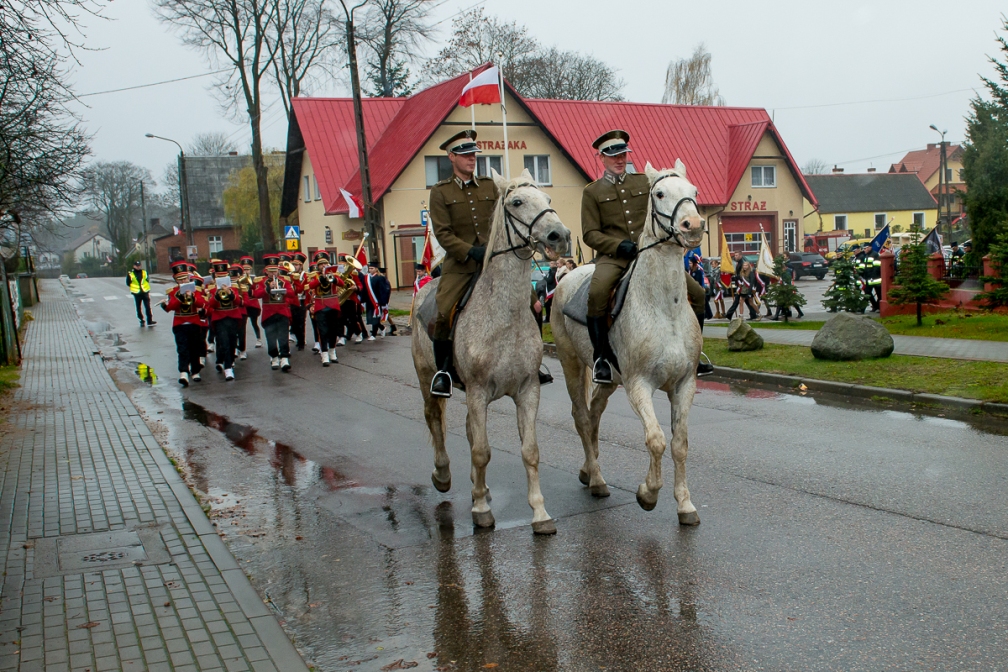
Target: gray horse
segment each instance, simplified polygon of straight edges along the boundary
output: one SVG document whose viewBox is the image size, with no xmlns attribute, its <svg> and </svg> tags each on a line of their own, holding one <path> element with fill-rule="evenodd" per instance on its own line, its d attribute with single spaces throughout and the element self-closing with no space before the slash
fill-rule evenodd
<svg viewBox="0 0 1008 672">
<path fill-rule="evenodd" d="M 530 305 L 530 259 L 537 250 L 552 258 L 568 253 L 571 234 L 551 208 L 549 195 L 539 189 L 526 169 L 519 178 L 510 181 L 492 173 L 501 196 L 495 208 L 484 267 L 465 309 L 457 319 L 454 340 L 454 361 L 465 386 L 467 411 L 466 432 L 471 447 L 472 517 L 476 527 L 493 527 L 495 523 L 489 504 L 489 490 L 486 484 L 486 468 L 491 456 L 487 433 L 487 406 L 493 401 L 507 395 L 514 400 L 528 486 L 528 501 L 533 510 L 533 531 L 537 534 L 555 534 L 556 526 L 545 509 L 538 476 L 539 451 L 535 432 L 540 394 L 538 373 L 542 358 L 542 341 Z M 451 486 L 449 458 L 445 448 L 446 422 L 446 399 L 430 395 L 430 385 L 436 369 L 431 339 L 415 311 L 412 321 L 412 354 L 424 400 L 425 414 L 435 452 L 435 467 L 431 480 L 438 491 L 447 492 Z M 418 292 L 415 305 L 421 305 L 433 288 L 432 282 Z"/>
<path fill-rule="evenodd" d="M 686 180 L 686 167 L 678 159 L 674 169 L 656 172 L 649 163 L 644 170 L 651 184 L 646 224 L 638 242 L 639 252 L 620 316 L 614 323 L 609 338 L 618 358 L 620 370 L 613 380 L 624 385 L 629 403 L 644 424 L 646 444 L 651 458 L 646 480 L 638 488 L 637 501 L 646 511 L 655 508 L 662 482 L 661 460 L 665 449 L 665 436 L 655 415 L 652 396 L 656 389 L 667 393 L 672 406 L 671 450 L 675 466 L 675 493 L 680 524 L 693 525 L 700 523 L 686 484 L 687 418 L 696 389 L 695 374 L 702 344 L 701 330 L 687 299 L 683 258 L 685 249 L 692 249 L 701 243 L 705 224 L 696 207 L 696 188 Z M 588 264 L 567 274 L 554 293 L 552 328 L 572 405 L 572 414 L 585 451 L 585 461 L 578 476 L 594 496 L 603 497 L 610 494 L 598 464 L 598 435 L 600 418 L 616 385 L 591 385 L 592 348 L 586 328 L 562 314 L 565 305 L 584 281 L 589 283 L 594 267 Z"/>
</svg>

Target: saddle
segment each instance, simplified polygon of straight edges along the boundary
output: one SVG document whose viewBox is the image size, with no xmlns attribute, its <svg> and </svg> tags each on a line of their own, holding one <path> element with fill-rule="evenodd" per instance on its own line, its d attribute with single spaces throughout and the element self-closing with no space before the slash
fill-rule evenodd
<svg viewBox="0 0 1008 672">
<path fill-rule="evenodd" d="M 437 306 L 436 301 L 437 287 L 441 277 L 437 277 L 426 284 L 431 288 L 417 311 L 419 323 L 425 326 L 428 336 L 433 340 L 434 326 L 437 316 Z M 458 316 L 467 305 L 480 274 L 478 271 L 473 277 L 465 293 L 453 310 L 451 322 L 453 335 Z"/>
<path fill-rule="evenodd" d="M 588 276 L 574 292 L 570 299 L 563 306 L 562 314 L 583 325 L 587 325 L 588 296 L 592 276 Z M 636 261 L 627 266 L 611 292 L 608 304 L 608 311 L 610 326 L 615 322 L 623 307 L 632 271 L 635 266 Z"/>
</svg>

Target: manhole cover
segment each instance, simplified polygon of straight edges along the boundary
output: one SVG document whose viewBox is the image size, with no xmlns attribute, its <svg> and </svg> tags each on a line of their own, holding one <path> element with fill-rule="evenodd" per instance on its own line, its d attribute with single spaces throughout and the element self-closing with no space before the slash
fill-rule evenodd
<svg viewBox="0 0 1008 672">
<path fill-rule="evenodd" d="M 126 557 L 126 553 L 122 551 L 106 551 L 98 553 L 93 553 L 82 557 L 82 561 L 87 562 L 105 562 L 117 560 Z"/>
<path fill-rule="evenodd" d="M 35 539 L 35 561 L 34 578 L 43 578 L 65 574 L 101 571 L 129 566 L 135 563 L 158 564 L 171 562 L 158 528 L 152 527 L 133 530 L 122 530 Z"/>
</svg>

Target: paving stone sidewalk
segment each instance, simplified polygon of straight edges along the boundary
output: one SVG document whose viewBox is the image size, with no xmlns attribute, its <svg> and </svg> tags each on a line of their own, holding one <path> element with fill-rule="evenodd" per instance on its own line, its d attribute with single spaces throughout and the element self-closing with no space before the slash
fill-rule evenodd
<svg viewBox="0 0 1008 672">
<path fill-rule="evenodd" d="M 21 381 L 8 419 L 0 427 L 0 540 L 5 553 L 0 588 L 0 670 L 90 671 L 119 670 L 308 670 L 303 661 L 215 531 L 127 396 L 116 387 L 59 281 L 40 281 L 41 302 L 32 309 L 35 319 L 28 324 Z"/>
<path fill-rule="evenodd" d="M 893 335 L 896 354 L 969 360 L 1008 362 L 1008 342 Z M 809 330 L 787 329 L 760 329 L 758 322 L 750 322 L 767 343 L 810 346 L 817 332 Z M 704 326 L 704 337 L 723 339 L 727 338 L 727 326 Z"/>
</svg>

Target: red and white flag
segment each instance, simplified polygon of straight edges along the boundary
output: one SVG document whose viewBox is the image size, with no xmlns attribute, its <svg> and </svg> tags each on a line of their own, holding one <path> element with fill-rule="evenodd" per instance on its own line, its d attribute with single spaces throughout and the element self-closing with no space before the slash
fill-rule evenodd
<svg viewBox="0 0 1008 672">
<path fill-rule="evenodd" d="M 420 262 L 426 269 L 428 273 L 430 273 L 433 259 L 433 253 L 430 236 L 428 229 L 428 234 L 425 238 L 425 243 Z"/>
<path fill-rule="evenodd" d="M 362 267 L 367 267 L 368 263 L 366 251 L 362 240 L 362 243 L 356 253 L 355 257 Z"/>
<path fill-rule="evenodd" d="M 363 203 L 357 198 L 342 188 L 339 190 L 348 206 L 348 216 L 351 218 L 361 218 L 363 211 Z"/>
<path fill-rule="evenodd" d="M 173 232 L 175 236 L 177 236 L 181 234 L 181 230 L 178 227 L 174 226 L 173 227 Z"/>
<path fill-rule="evenodd" d="M 492 66 L 472 79 L 463 89 L 459 102 L 460 106 L 467 107 L 477 104 L 492 104 L 501 102 L 499 78 L 499 70 L 497 66 Z"/>
</svg>

